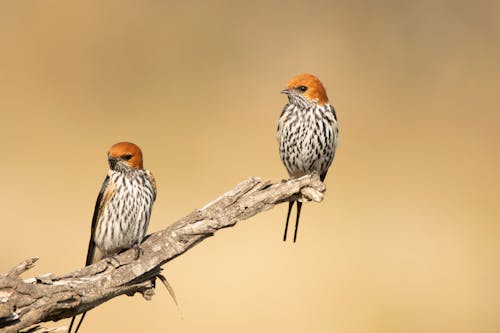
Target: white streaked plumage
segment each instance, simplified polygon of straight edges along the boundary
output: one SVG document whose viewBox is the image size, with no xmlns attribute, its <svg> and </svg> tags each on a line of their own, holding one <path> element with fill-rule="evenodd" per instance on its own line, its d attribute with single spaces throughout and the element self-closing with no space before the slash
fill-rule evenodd
<svg viewBox="0 0 500 333">
<path fill-rule="evenodd" d="M 141 170 L 133 169 L 127 172 L 123 172 L 111 170 L 108 173 L 109 180 L 107 186 L 109 192 L 109 198 L 105 198 L 100 206 L 100 212 L 94 237 L 95 244 L 104 255 L 110 255 L 131 247 L 135 244 L 140 244 L 144 237 L 147 230 L 151 214 L 152 207 L 156 196 L 156 192 L 152 175 L 148 170 Z"/>
<path fill-rule="evenodd" d="M 320 80 L 312 74 L 302 74 L 296 76 L 289 81 L 286 89 L 281 92 L 288 95 L 288 102 L 285 106 L 278 121 L 277 138 L 279 143 L 280 157 L 287 170 L 290 177 L 296 178 L 307 174 L 318 173 L 323 182 L 333 160 L 338 142 L 338 135 L 339 129 L 336 114 L 333 106 L 329 104 L 326 92 Z M 297 212 L 294 236 L 294 243 L 296 240 L 302 202 L 297 200 Z M 283 240 L 286 241 L 289 220 L 291 211 L 295 201 L 290 201 L 287 216 Z"/>
</svg>

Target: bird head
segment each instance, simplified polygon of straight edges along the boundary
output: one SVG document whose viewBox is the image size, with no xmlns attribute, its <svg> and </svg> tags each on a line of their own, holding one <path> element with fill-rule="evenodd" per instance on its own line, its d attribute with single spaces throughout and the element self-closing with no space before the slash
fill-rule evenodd
<svg viewBox="0 0 500 333">
<path fill-rule="evenodd" d="M 320 105 L 328 103 L 328 98 L 324 87 L 321 82 L 316 76 L 309 74 L 302 74 L 296 76 L 289 81 L 286 89 L 281 92 L 286 94 L 292 99 L 305 99 L 308 103 L 315 102 Z"/>
<path fill-rule="evenodd" d="M 109 149 L 108 154 L 108 160 L 110 167 L 110 169 L 118 171 L 127 171 L 133 169 L 143 169 L 143 164 L 142 151 L 138 146 L 132 143 L 128 142 L 120 142 L 115 144 Z"/>
</svg>

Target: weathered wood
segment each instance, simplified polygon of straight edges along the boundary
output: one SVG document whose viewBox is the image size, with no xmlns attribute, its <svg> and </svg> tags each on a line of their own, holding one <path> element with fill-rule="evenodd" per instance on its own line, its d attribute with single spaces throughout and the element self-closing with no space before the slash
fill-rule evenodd
<svg viewBox="0 0 500 333">
<path fill-rule="evenodd" d="M 135 260 L 135 250 L 130 250 L 111 258 L 106 259 L 77 271 L 61 275 L 48 274 L 23 280 L 20 275 L 34 266 L 38 258 L 27 259 L 7 273 L 0 276 L 0 332 L 17 332 L 26 328 L 31 332 L 46 332 L 51 331 L 35 325 L 47 321 L 55 321 L 87 311 L 119 295 L 140 293 L 148 300 L 154 295 L 155 280 L 161 270 L 162 265 L 185 252 L 220 229 L 233 226 L 239 221 L 247 219 L 259 213 L 272 208 L 277 204 L 299 198 L 305 201 L 313 200 L 318 202 L 322 200 L 325 187 L 317 175 L 308 175 L 303 177 L 273 184 L 269 181 L 263 181 L 258 178 L 249 178 L 202 208 L 193 212 L 165 229 L 150 235 L 141 245 L 142 253 L 139 259 Z"/>
</svg>

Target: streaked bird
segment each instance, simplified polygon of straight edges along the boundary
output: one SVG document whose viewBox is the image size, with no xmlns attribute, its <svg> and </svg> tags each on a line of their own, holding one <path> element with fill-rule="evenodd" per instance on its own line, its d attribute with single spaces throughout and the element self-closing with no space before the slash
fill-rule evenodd
<svg viewBox="0 0 500 333">
<path fill-rule="evenodd" d="M 109 171 L 103 183 L 96 201 L 91 227 L 91 233 L 85 265 L 89 265 L 101 258 L 111 256 L 132 247 L 136 247 L 138 257 L 140 254 L 140 245 L 146 233 L 151 215 L 152 207 L 156 197 L 156 186 L 154 178 L 150 171 L 143 169 L 143 158 L 141 149 L 135 144 L 127 142 L 121 142 L 112 146 L 108 152 Z M 77 333 L 86 313 L 83 313 L 74 333 Z M 76 317 L 73 317 L 69 329 L 70 333 Z"/>
<path fill-rule="evenodd" d="M 324 86 L 316 76 L 309 74 L 301 74 L 291 79 L 283 93 L 288 96 L 288 102 L 285 106 L 278 121 L 277 137 L 280 148 L 280 156 L 291 178 L 296 178 L 313 173 L 318 173 L 323 182 L 333 160 L 338 142 L 338 135 L 339 129 L 335 110 L 329 102 Z M 297 211 L 294 235 L 294 242 L 296 241 L 302 203 L 297 200 Z M 290 201 L 287 216 L 283 240 L 286 241 L 289 219 L 295 201 Z"/>
</svg>

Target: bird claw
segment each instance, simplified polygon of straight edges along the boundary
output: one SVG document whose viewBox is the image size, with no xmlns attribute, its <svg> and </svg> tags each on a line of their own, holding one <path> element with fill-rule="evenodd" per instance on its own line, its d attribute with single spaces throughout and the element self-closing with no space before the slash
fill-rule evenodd
<svg viewBox="0 0 500 333">
<path fill-rule="evenodd" d="M 111 256 L 106 257 L 106 260 L 108 264 L 116 268 L 120 266 L 121 264 L 121 262 L 117 259 L 115 255 L 111 255 Z"/>
<path fill-rule="evenodd" d="M 135 260 L 138 260 L 143 253 L 143 250 L 141 249 L 139 244 L 135 244 L 134 246 L 135 254 Z"/>
</svg>

